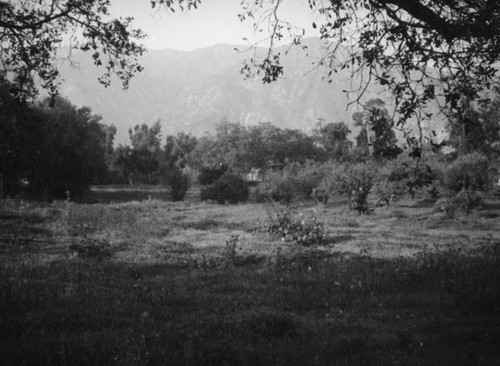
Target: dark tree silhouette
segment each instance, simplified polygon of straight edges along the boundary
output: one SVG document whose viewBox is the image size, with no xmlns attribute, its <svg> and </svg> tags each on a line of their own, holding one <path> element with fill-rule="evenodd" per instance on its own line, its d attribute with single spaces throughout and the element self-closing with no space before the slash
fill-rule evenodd
<svg viewBox="0 0 500 366">
<path fill-rule="evenodd" d="M 84 192 L 89 185 L 102 178 L 106 173 L 106 131 L 110 127 L 101 123 L 101 117 L 93 114 L 89 108 L 83 107 L 78 109 L 67 100 L 57 97 L 53 102 L 53 106 L 49 108 L 49 101 L 45 100 L 37 104 L 27 104 L 13 98 L 9 91 L 11 85 L 0 77 L 0 197 L 24 194 L 37 198 L 64 198 L 69 194 L 73 197 Z"/>
</svg>

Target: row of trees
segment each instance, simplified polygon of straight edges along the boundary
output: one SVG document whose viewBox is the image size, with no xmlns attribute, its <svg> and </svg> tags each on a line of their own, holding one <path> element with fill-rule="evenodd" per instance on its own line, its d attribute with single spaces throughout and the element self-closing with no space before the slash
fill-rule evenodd
<svg viewBox="0 0 500 366">
<path fill-rule="evenodd" d="M 394 158 L 403 151 L 398 146 L 391 119 L 382 101 L 377 99 L 369 102 L 364 111 L 355 113 L 354 118 L 360 130 L 354 145 L 350 138 L 351 131 L 344 122 L 330 123 L 320 120 L 310 135 L 296 129 L 281 129 L 270 123 L 262 123 L 252 126 L 246 126 L 224 120 L 217 125 L 214 134 L 209 134 L 199 138 L 181 132 L 175 136 L 168 135 L 162 147 L 161 127 L 159 120 L 150 127 L 145 124 L 136 126 L 129 130 L 130 145 L 121 145 L 117 147 L 110 180 L 125 183 L 157 183 L 175 168 L 183 169 L 189 167 L 199 171 L 204 168 L 215 169 L 223 167 L 239 174 L 248 173 L 251 169 L 272 170 L 280 170 L 290 163 L 304 163 L 308 161 L 364 161 L 371 156 L 377 159 Z"/>
<path fill-rule="evenodd" d="M 83 193 L 90 184 L 104 183 L 153 184 L 163 183 L 176 184 L 184 179 L 179 172 L 188 167 L 198 171 L 205 169 L 228 169 L 239 174 L 247 173 L 253 168 L 264 170 L 280 170 L 290 163 L 304 163 L 308 161 L 325 161 L 331 159 L 338 161 L 365 160 L 370 154 L 376 157 L 388 156 L 390 152 L 396 150 L 396 142 L 390 119 L 382 102 L 378 100 L 370 102 L 364 113 L 356 113 L 355 118 L 361 130 L 356 140 L 356 147 L 349 138 L 351 132 L 345 123 L 327 123 L 321 120 L 310 135 L 298 130 L 281 129 L 269 123 L 246 127 L 238 123 L 223 121 L 218 124 L 214 134 L 199 138 L 180 132 L 176 136 L 170 135 L 163 141 L 160 122 L 138 125 L 129 130 L 130 145 L 113 146 L 116 127 L 103 124 L 100 117 L 92 114 L 90 108 L 77 108 L 64 98 L 45 99 L 37 103 L 29 103 L 13 97 L 10 90 L 16 86 L 2 78 L 0 86 L 0 160 L 1 196 L 24 194 L 41 198 L 64 197 Z"/>
<path fill-rule="evenodd" d="M 214 133 L 199 138 L 182 132 L 162 138 L 160 121 L 135 126 L 129 130 L 130 145 L 113 146 L 116 127 L 103 124 L 100 117 L 92 114 L 89 108 L 77 108 L 64 98 L 46 99 L 37 103 L 27 103 L 13 97 L 10 89 L 14 85 L 3 78 L 0 85 L 0 193 L 2 197 L 24 194 L 41 198 L 62 198 L 81 194 L 92 184 L 168 184 L 175 198 L 180 200 L 195 172 L 201 173 L 200 178 L 212 184 L 211 176 L 217 178 L 227 171 L 242 176 L 254 169 L 265 171 L 270 175 L 297 174 L 297 167 L 318 163 L 332 162 L 353 164 L 373 160 L 379 163 L 397 158 L 403 151 L 394 131 L 394 123 L 384 103 L 377 98 L 366 103 L 363 111 L 354 113 L 353 120 L 359 130 L 354 139 L 346 123 L 320 120 L 309 135 L 300 130 L 282 129 L 269 123 L 247 126 L 227 121 L 219 122 Z M 457 155 L 478 152 L 490 157 L 498 156 L 500 151 L 500 98 L 486 104 L 470 103 L 466 113 L 455 119 L 450 119 L 448 144 L 454 147 Z M 282 187 L 276 197 L 287 191 L 292 192 L 294 187 Z M 422 156 L 413 149 L 411 154 L 415 159 Z M 305 191 L 310 193 L 315 186 L 311 182 Z M 437 145 L 429 143 L 428 148 L 437 149 Z"/>
<path fill-rule="evenodd" d="M 28 1 L 2 0 L 0 4 L 0 62 L 2 130 L 0 135 L 1 195 L 17 193 L 21 180 L 29 191 L 44 195 L 58 195 L 67 190 L 77 192 L 97 178 L 101 161 L 106 162 L 108 181 L 123 179 L 153 182 L 163 169 L 174 171 L 185 163 L 174 157 L 165 158 L 169 148 L 155 157 L 161 146 L 144 150 L 142 139 L 109 154 L 110 147 L 94 148 L 112 136 L 89 111 L 79 110 L 67 103 L 64 114 L 45 109 L 44 102 L 28 107 L 24 101 L 33 98 L 40 87 L 48 91 L 57 105 L 65 104 L 56 100 L 59 82 L 58 61 L 61 50 L 66 44 L 69 61 L 74 50 L 88 52 L 96 65 L 104 69 L 99 81 L 107 86 L 115 74 L 126 88 L 131 77 L 142 70 L 137 58 L 146 50 L 140 43 L 146 34 L 133 27 L 133 17 L 115 18 L 110 13 L 111 0 L 50 0 Z M 359 88 L 354 88 L 359 101 L 370 83 L 376 82 L 392 94 L 397 123 L 402 126 L 410 119 L 426 114 L 426 108 L 431 101 L 442 105 L 455 125 L 449 135 L 462 152 L 477 150 L 485 141 L 490 151 L 496 140 L 498 124 L 486 125 L 481 118 L 495 109 L 490 106 L 483 111 L 474 105 L 495 82 L 500 54 L 500 3 L 495 0 L 404 0 L 309 1 L 303 2 L 310 8 L 311 24 L 329 44 L 317 65 L 325 69 L 325 77 L 331 81 L 338 70 L 351 69 Z M 248 144 L 244 151 L 231 144 L 236 131 L 217 131 L 215 138 L 200 139 L 192 150 L 212 153 L 206 164 L 225 162 L 238 170 L 258 165 L 277 170 L 288 160 L 301 161 L 297 156 L 316 151 L 337 160 L 352 159 L 353 150 L 359 149 L 357 160 L 367 155 L 380 159 L 393 158 L 402 152 L 394 143 L 388 117 L 377 100 L 355 119 L 362 128 L 355 149 L 342 136 L 347 134 L 346 126 L 338 125 L 320 126 L 325 141 L 307 140 L 298 132 L 276 130 L 270 125 L 267 132 L 276 139 L 279 148 L 258 145 L 241 126 Z M 305 30 L 281 18 L 284 1 L 262 0 L 242 0 L 239 20 L 251 20 L 257 33 L 268 34 L 268 48 L 263 57 L 253 57 L 244 64 L 241 71 L 246 76 L 260 75 L 264 83 L 275 81 L 285 72 L 277 46 L 287 38 L 293 47 L 301 47 Z M 144 0 L 157 10 L 192 10 L 206 2 L 201 0 Z M 409 139 L 413 157 L 421 156 L 422 138 Z M 150 134 L 140 126 L 132 131 L 132 137 Z M 70 117 L 73 121 L 62 127 L 53 122 Z M 298 152 L 307 143 L 318 149 Z M 251 131 L 257 137 L 265 128 L 261 126 Z M 96 163 L 89 165 L 87 159 L 94 154 Z M 56 143 L 44 144 L 39 141 L 57 139 Z M 344 141 L 332 145 L 328 138 Z M 362 147 L 364 140 L 369 151 L 366 155 Z M 71 147 L 80 145 L 82 149 L 75 150 Z M 91 145 L 93 152 L 84 150 Z M 75 134 L 79 128 L 85 132 Z"/>
</svg>

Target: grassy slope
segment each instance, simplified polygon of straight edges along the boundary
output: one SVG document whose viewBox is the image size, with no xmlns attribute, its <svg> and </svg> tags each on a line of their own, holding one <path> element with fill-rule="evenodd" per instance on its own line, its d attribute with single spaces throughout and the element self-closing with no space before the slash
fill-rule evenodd
<svg viewBox="0 0 500 366">
<path fill-rule="evenodd" d="M 408 202 L 387 208 L 377 208 L 375 215 L 359 216 L 338 205 L 312 208 L 328 225 L 328 245 L 305 248 L 270 237 L 265 230 L 267 212 L 274 208 L 254 204 L 219 206 L 193 202 L 177 203 L 153 201 L 91 205 L 58 203 L 46 205 L 2 201 L 0 209 L 0 357 L 3 365 L 400 365 L 492 365 L 498 363 L 500 331 L 500 225 L 498 205 L 457 220 L 442 220 L 442 214 L 429 207 L 414 207 Z"/>
</svg>

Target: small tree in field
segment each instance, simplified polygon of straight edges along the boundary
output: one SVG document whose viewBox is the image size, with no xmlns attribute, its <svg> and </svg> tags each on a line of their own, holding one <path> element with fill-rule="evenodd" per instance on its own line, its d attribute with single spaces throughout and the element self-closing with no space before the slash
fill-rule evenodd
<svg viewBox="0 0 500 366">
<path fill-rule="evenodd" d="M 366 164 L 359 164 L 352 166 L 344 165 L 339 169 L 330 173 L 330 175 L 326 177 L 323 186 L 329 186 L 331 191 L 336 191 L 345 197 L 349 200 L 349 208 L 352 210 L 357 210 L 360 214 L 368 212 L 368 197 L 374 184 L 374 174 Z"/>
<path fill-rule="evenodd" d="M 183 200 L 190 186 L 190 180 L 188 175 L 183 172 L 179 167 L 173 166 L 167 174 L 167 185 L 169 186 L 172 199 L 175 202 Z"/>
</svg>

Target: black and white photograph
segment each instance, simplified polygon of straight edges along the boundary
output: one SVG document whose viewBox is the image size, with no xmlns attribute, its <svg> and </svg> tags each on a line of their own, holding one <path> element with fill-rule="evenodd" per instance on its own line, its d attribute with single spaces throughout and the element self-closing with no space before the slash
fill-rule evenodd
<svg viewBox="0 0 500 366">
<path fill-rule="evenodd" d="M 500 0 L 0 0 L 0 366 L 500 366 Z"/>
</svg>

